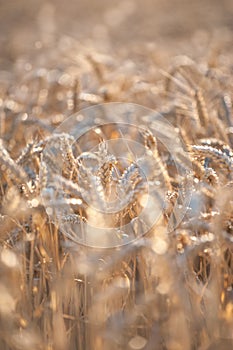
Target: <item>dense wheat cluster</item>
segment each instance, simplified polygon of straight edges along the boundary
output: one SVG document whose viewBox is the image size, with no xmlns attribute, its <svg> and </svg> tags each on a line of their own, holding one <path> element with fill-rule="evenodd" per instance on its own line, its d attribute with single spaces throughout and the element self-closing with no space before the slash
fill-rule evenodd
<svg viewBox="0 0 233 350">
<path fill-rule="evenodd" d="M 209 56 L 198 58 L 194 61 L 186 55 L 171 57 L 151 44 L 131 49 L 135 60 L 124 53 L 103 53 L 92 45 L 79 42 L 67 35 L 36 42 L 29 55 L 21 54 L 15 57 L 11 68 L 0 71 L 0 318 L 0 350 L 7 350 L 124 350 L 162 350 L 231 349 L 233 345 L 233 135 L 232 100 L 233 95 L 231 54 L 224 45 Z M 70 133 L 54 133 L 57 127 L 71 115 L 85 108 L 107 102 L 132 102 L 155 110 L 175 127 L 176 134 L 167 136 L 181 138 L 191 166 L 189 177 L 181 176 L 176 167 L 184 168 L 185 159 L 177 164 L 149 128 L 140 133 L 136 140 L 157 159 L 156 175 L 165 188 L 165 200 L 162 206 L 162 215 L 155 225 L 146 231 L 139 219 L 147 188 L 139 168 L 134 164 L 119 162 L 105 144 L 106 134 L 119 135 L 113 124 L 89 133 L 76 143 Z M 126 223 L 132 225 L 132 233 L 137 239 L 130 244 L 105 249 L 89 247 L 76 238 L 83 233 L 83 225 L 89 222 L 96 224 L 107 219 L 93 211 L 88 202 L 89 198 L 100 206 L 109 199 L 115 187 L 128 205 L 107 218 L 115 228 Z M 72 214 L 59 210 L 59 217 L 52 221 L 43 200 L 52 194 L 51 179 L 59 181 L 66 196 L 61 200 L 59 196 L 53 197 L 52 209 L 68 204 L 73 207 Z M 189 182 L 189 199 L 182 221 L 167 229 L 174 219 L 174 206 L 179 200 L 181 185 Z M 59 220 L 73 228 L 72 233 L 61 229 Z M 146 180 L 153 182 L 155 169 L 149 169 Z M 43 152 L 47 146 L 55 144 L 56 153 Z M 85 152 L 85 145 L 89 142 L 96 147 L 92 152 Z M 9 53 L 5 52 L 5 62 L 9 62 Z M 127 131 L 137 134 L 133 128 Z M 62 167 L 58 172 L 58 160 Z M 224 31 L 227 43 L 229 36 Z M 141 230 L 146 232 L 142 237 Z"/>
</svg>

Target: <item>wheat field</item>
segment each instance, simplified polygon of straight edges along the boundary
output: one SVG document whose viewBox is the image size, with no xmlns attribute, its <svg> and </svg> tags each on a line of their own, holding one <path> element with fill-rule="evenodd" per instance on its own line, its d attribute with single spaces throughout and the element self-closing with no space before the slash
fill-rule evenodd
<svg viewBox="0 0 233 350">
<path fill-rule="evenodd" d="M 233 6 L 231 1 L 183 1 L 98 1 L 78 2 L 24 0 L 0 2 L 0 264 L 0 350 L 200 350 L 227 350 L 233 347 L 233 190 L 232 41 Z M 103 109 L 111 122 L 90 127 L 76 140 L 74 135 Z M 155 224 L 149 226 L 141 219 L 144 208 L 148 217 L 158 209 L 161 213 Z M 106 236 L 110 226 L 117 234 L 114 243 Z M 134 124 L 127 122 L 129 103 L 133 111 Z M 138 154 L 137 162 L 133 161 L 132 146 Z M 175 212 L 182 208 L 182 219 L 178 220 Z M 178 150 L 178 139 L 182 141 L 183 153 Z M 152 204 L 147 207 L 144 200 L 149 196 Z M 103 236 L 108 246 L 101 247 Z M 157 135 L 153 131 L 153 125 L 159 128 Z M 112 206 L 115 192 L 118 202 Z M 131 229 L 123 233 L 124 224 Z M 159 141 L 160 131 L 165 143 Z"/>
</svg>

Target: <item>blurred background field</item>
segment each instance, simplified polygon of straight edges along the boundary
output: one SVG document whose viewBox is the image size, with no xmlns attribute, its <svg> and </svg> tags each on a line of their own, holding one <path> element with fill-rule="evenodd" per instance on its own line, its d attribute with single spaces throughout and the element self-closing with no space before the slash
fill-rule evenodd
<svg viewBox="0 0 233 350">
<path fill-rule="evenodd" d="M 37 41 L 42 40 L 48 42 L 62 35 L 70 35 L 78 40 L 85 41 L 86 45 L 90 42 L 104 50 L 123 51 L 128 56 L 135 45 L 139 51 L 147 43 L 153 43 L 158 51 L 165 50 L 167 54 L 182 54 L 203 55 L 212 50 L 218 50 L 226 40 L 228 44 L 227 50 L 231 50 L 231 35 L 233 28 L 233 2 L 229 0 L 197 0 L 193 1 L 185 0 L 131 0 L 121 1 L 111 0 L 90 1 L 72 0 L 68 1 L 58 0 L 53 1 L 25 0 L 18 1 L 16 0 L 6 1 L 0 0 L 0 38 L 1 52 L 0 63 L 2 68 L 8 68 L 18 55 L 30 51 Z"/>
</svg>

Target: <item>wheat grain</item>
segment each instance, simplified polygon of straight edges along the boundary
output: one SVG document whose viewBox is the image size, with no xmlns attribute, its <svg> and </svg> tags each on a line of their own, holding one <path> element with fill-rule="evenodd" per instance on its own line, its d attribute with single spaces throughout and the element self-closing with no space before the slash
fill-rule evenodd
<svg viewBox="0 0 233 350">
<path fill-rule="evenodd" d="M 193 145 L 192 147 L 193 151 L 194 151 L 202 157 L 207 158 L 208 158 L 216 164 L 222 167 L 223 167 L 227 168 L 229 172 L 231 171 L 232 167 L 232 160 L 230 156 L 218 149 L 210 146 Z"/>
</svg>

